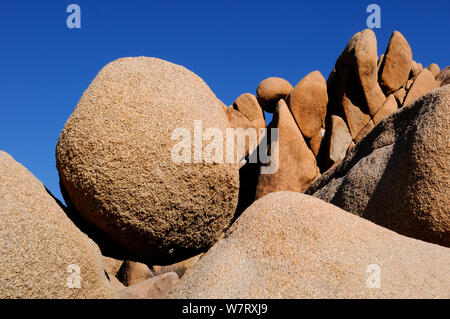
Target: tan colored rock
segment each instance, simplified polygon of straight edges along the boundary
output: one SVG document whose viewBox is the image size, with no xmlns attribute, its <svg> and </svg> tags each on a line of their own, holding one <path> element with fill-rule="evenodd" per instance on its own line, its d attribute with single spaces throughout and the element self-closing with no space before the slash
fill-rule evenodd
<svg viewBox="0 0 450 319">
<path fill-rule="evenodd" d="M 234 142 L 236 146 L 235 151 L 235 158 L 238 158 L 239 164 L 240 162 L 240 167 L 245 164 L 245 158 L 257 147 L 262 136 L 260 133 L 259 128 L 256 127 L 254 123 L 250 122 L 248 118 L 243 114 L 232 106 L 227 108 L 226 113 L 230 126 L 235 129 L 234 133 Z"/>
<path fill-rule="evenodd" d="M 126 288 L 126 286 L 121 283 L 117 278 L 116 276 L 109 276 L 109 279 L 112 286 L 115 290 L 116 291 Z"/>
<path fill-rule="evenodd" d="M 194 132 L 194 121 L 201 120 L 203 133 L 209 128 L 219 129 L 225 137 L 225 130 L 230 127 L 221 103 L 207 85 L 195 74 L 183 67 L 155 58 L 138 57 L 120 59 L 112 62 L 103 68 L 83 95 L 76 108 L 65 125 L 56 148 L 56 161 L 61 182 L 68 194 L 67 199 L 84 219 L 106 234 L 133 257 L 128 259 L 149 263 L 169 263 L 188 258 L 210 247 L 229 225 L 237 205 L 239 182 L 239 164 L 223 164 L 209 163 L 197 156 L 199 152 L 192 152 L 193 147 L 185 153 L 192 158 L 183 157 L 187 162 L 175 163 L 172 155 L 178 155 L 183 140 L 189 146 Z M 191 137 L 184 136 L 173 136 L 176 128 L 184 128 L 190 132 Z M 203 147 L 209 144 L 205 141 L 195 142 Z"/>
<path fill-rule="evenodd" d="M 360 132 L 356 138 L 354 138 L 354 141 L 356 144 L 360 142 L 375 126 L 375 125 L 373 121 L 374 120 L 370 120 L 366 125 Z"/>
<path fill-rule="evenodd" d="M 384 57 L 385 56 L 383 53 L 378 60 L 377 65 L 377 74 L 379 74 L 382 63 L 383 65 Z"/>
<path fill-rule="evenodd" d="M 405 85 L 406 92 L 407 91 L 411 88 L 411 87 L 414 82 L 414 80 L 408 80 Z"/>
<path fill-rule="evenodd" d="M 356 144 L 352 141 L 349 146 L 347 150 L 347 153 L 351 151 L 356 145 Z"/>
<path fill-rule="evenodd" d="M 399 106 L 403 105 L 403 102 L 407 92 L 406 91 L 403 87 L 398 90 L 393 93 L 395 94 L 393 94 Z"/>
<path fill-rule="evenodd" d="M 327 109 L 327 112 L 343 117 L 348 125 L 351 136 L 354 140 L 366 126 L 372 117 L 378 110 L 385 101 L 385 97 L 378 83 L 377 66 L 377 47 L 375 35 L 372 30 L 368 29 L 354 35 L 345 48 L 339 57 L 334 68 L 329 77 L 327 83 L 329 101 Z"/>
<path fill-rule="evenodd" d="M 423 95 L 437 87 L 437 84 L 433 76 L 429 70 L 424 69 L 417 77 L 408 92 L 402 105 L 407 105 Z"/>
<path fill-rule="evenodd" d="M 325 129 L 321 129 L 318 133 L 309 140 L 309 144 L 310 148 L 316 158 L 318 156 L 321 145 L 323 138 L 324 132 L 325 134 Z"/>
<path fill-rule="evenodd" d="M 287 99 L 287 102 L 296 122 L 305 138 L 310 139 L 320 133 L 320 130 L 324 128 L 325 124 L 326 109 L 328 102 L 327 89 L 326 82 L 322 75 L 319 71 L 314 71 L 309 74 L 300 81 L 292 90 Z"/>
<path fill-rule="evenodd" d="M 328 166 L 330 167 L 341 161 L 345 157 L 347 150 L 349 146 L 352 141 L 352 138 L 346 124 L 342 118 L 332 114 L 331 119 L 329 143 L 328 142 L 329 148 L 329 162 Z"/>
<path fill-rule="evenodd" d="M 153 277 L 132 286 L 127 287 L 118 291 L 119 298 L 124 299 L 164 299 L 177 284 L 179 280 L 176 273 L 171 272 L 162 275 Z"/>
<path fill-rule="evenodd" d="M 319 173 L 314 155 L 307 145 L 293 117 L 284 100 L 280 100 L 269 128 L 278 128 L 278 138 L 273 141 L 270 149 L 271 157 L 271 162 L 267 165 L 274 169 L 271 174 L 260 174 L 256 191 L 256 199 L 262 197 L 268 193 L 283 190 L 302 192 L 307 188 Z"/>
<path fill-rule="evenodd" d="M 262 129 L 266 128 L 266 123 L 264 117 L 263 111 L 258 102 L 256 97 L 252 94 L 248 93 L 244 93 L 237 98 L 233 105 L 233 108 L 241 112 L 257 129 L 262 128 Z"/>
<path fill-rule="evenodd" d="M 118 273 L 116 277 L 126 286 L 131 286 L 150 278 L 155 276 L 148 266 L 142 263 L 130 261 L 124 261 L 124 262 Z"/>
<path fill-rule="evenodd" d="M 439 86 L 443 86 L 449 84 L 450 82 L 450 66 L 447 66 L 446 68 L 442 70 L 436 78 L 436 80 L 439 84 Z"/>
<path fill-rule="evenodd" d="M 378 125 L 346 157 L 340 164 L 326 172 L 307 189 L 307 194 L 311 194 L 400 234 L 445 246 L 450 247 L 450 174 L 450 154 L 449 150 L 450 132 L 450 119 L 448 115 L 448 108 L 450 101 L 450 86 L 446 86 L 429 93 L 397 111 Z"/>
<path fill-rule="evenodd" d="M 110 276 L 114 276 L 117 274 L 123 263 L 123 261 L 121 260 L 117 260 L 113 258 L 105 256 L 102 256 L 103 263 L 105 270 L 108 274 Z"/>
<path fill-rule="evenodd" d="M 412 65 L 410 73 L 409 78 L 412 79 L 416 78 L 422 70 L 423 68 L 422 64 L 418 63 L 417 62 L 413 60 L 412 63 Z"/>
<path fill-rule="evenodd" d="M 437 77 L 439 75 L 440 71 L 440 69 L 438 65 L 434 63 L 430 64 L 426 69 L 427 69 L 431 72 L 434 77 Z"/>
<path fill-rule="evenodd" d="M 33 176 L 27 169 L 17 162 L 7 153 L 0 151 L 0 270 L 0 298 L 5 299 L 76 298 L 114 298 L 114 290 L 108 281 L 105 273 L 100 252 L 96 244 L 84 234 L 69 220 L 63 209 L 48 192 L 42 183 Z"/>
<path fill-rule="evenodd" d="M 196 262 L 203 256 L 203 253 L 189 259 L 167 266 L 162 266 L 154 265 L 152 268 L 152 272 L 156 275 L 160 275 L 171 272 L 175 272 L 178 276 L 180 278 L 184 275 L 186 271 L 193 267 Z"/>
<path fill-rule="evenodd" d="M 338 65 L 347 66 L 350 70 L 354 70 L 357 76 L 356 80 L 362 91 L 363 101 L 364 105 L 358 105 L 363 108 L 366 107 L 369 111 L 371 115 L 375 114 L 385 99 L 385 97 L 378 83 L 377 66 L 377 42 L 374 31 L 370 29 L 366 29 L 354 35 L 347 45 L 336 64 Z"/>
<path fill-rule="evenodd" d="M 450 280 L 448 276 L 450 269 L 450 249 L 406 237 L 372 223 L 313 197 L 293 192 L 278 192 L 269 194 L 257 201 L 240 216 L 223 238 L 210 249 L 182 279 L 170 294 L 169 298 L 193 299 L 200 298 L 242 298 L 246 299 L 275 298 L 450 298 Z M 381 270 L 379 289 L 374 276 L 377 270 Z"/>
<path fill-rule="evenodd" d="M 387 97 L 385 102 L 380 108 L 373 118 L 373 121 L 375 125 L 376 125 L 384 119 L 393 113 L 398 110 L 398 107 L 396 99 L 393 93 Z"/>
<path fill-rule="evenodd" d="M 290 92 L 292 89 L 292 85 L 287 81 L 281 78 L 275 77 L 271 77 L 262 81 L 259 85 L 256 92 L 257 94 L 257 98 L 263 110 L 270 113 L 274 113 L 278 102 L 280 99 L 284 99 Z"/>
<path fill-rule="evenodd" d="M 358 106 L 354 105 L 350 99 L 345 95 L 342 100 L 342 104 L 345 116 L 349 129 L 351 135 L 354 140 L 366 126 L 371 119 L 370 115 L 362 111 Z"/>
<path fill-rule="evenodd" d="M 386 96 L 402 87 L 408 79 L 412 65 L 412 51 L 407 41 L 401 33 L 397 31 L 394 31 L 391 36 L 385 55 L 384 60 L 380 68 L 380 85 Z"/>
</svg>

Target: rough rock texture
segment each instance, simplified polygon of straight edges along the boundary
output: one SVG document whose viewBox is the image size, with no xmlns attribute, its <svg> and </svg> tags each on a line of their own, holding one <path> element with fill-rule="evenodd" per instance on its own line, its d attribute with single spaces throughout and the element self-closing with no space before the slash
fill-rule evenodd
<svg viewBox="0 0 450 319">
<path fill-rule="evenodd" d="M 408 91 L 408 92 L 402 105 L 407 105 L 418 98 L 437 87 L 437 84 L 433 76 L 429 70 L 423 69 L 419 74 Z"/>
<path fill-rule="evenodd" d="M 161 299 L 165 298 L 169 293 L 177 284 L 179 280 L 176 273 L 171 272 L 162 275 L 153 277 L 132 286 L 127 287 L 118 291 L 117 293 L 120 299 Z"/>
<path fill-rule="evenodd" d="M 183 67 L 155 58 L 138 57 L 120 59 L 110 63 L 101 70 L 84 94 L 62 130 L 56 149 L 56 162 L 62 183 L 68 195 L 66 199 L 88 222 L 107 235 L 132 255 L 134 260 L 150 263 L 171 263 L 191 257 L 211 246 L 229 225 L 237 204 L 239 177 L 237 164 L 208 164 L 196 156 L 195 145 L 206 146 L 196 139 L 187 153 L 193 163 L 174 163 L 172 156 L 172 148 L 181 144 L 182 136 L 173 135 L 175 128 L 184 128 L 190 132 L 187 148 L 194 137 L 194 120 L 201 120 L 202 130 L 217 128 L 224 134 L 229 125 L 222 104 L 204 82 L 196 75 Z"/>
<path fill-rule="evenodd" d="M 404 83 L 408 80 L 412 64 L 412 51 L 407 41 L 400 32 L 394 31 L 391 36 L 384 58 L 383 62 L 380 68 L 380 85 L 384 93 L 388 95 L 403 86 Z"/>
<path fill-rule="evenodd" d="M 301 192 L 305 191 L 312 182 L 319 174 L 314 154 L 308 147 L 285 101 L 281 99 L 278 103 L 276 112 L 269 127 L 278 128 L 278 138 L 274 138 L 270 150 L 271 158 L 270 167 L 278 167 L 275 173 L 267 174 L 260 174 L 256 191 L 256 199 L 260 198 L 268 193 L 285 190 Z M 278 149 L 278 155 L 276 149 Z"/>
<path fill-rule="evenodd" d="M 305 138 L 310 139 L 319 134 L 321 129 L 324 129 L 325 123 L 326 109 L 328 101 L 326 82 L 322 75 L 319 71 L 313 71 L 305 77 L 296 85 L 287 98 L 287 103 L 301 131 Z"/>
<path fill-rule="evenodd" d="M 450 247 L 450 146 L 450 120 L 448 113 L 450 102 L 450 85 L 431 92 L 395 113 L 381 123 L 354 148 L 340 164 L 326 172 L 322 177 L 313 183 L 306 193 L 313 195 L 351 212 L 404 235 Z"/>
<path fill-rule="evenodd" d="M 27 169 L 17 162 L 7 153 L 0 151 L 0 270 L 0 298 L 114 298 L 114 292 L 105 275 L 101 254 L 97 246 L 69 220 L 60 206 L 50 195 L 42 184 Z M 68 284 L 75 284 L 77 268 L 70 265 L 78 265 L 80 272 L 80 282 L 81 288 L 69 288 Z"/>
<path fill-rule="evenodd" d="M 438 85 L 442 86 L 446 85 L 450 83 L 450 66 L 447 66 L 446 68 L 442 70 L 436 78 L 436 81 L 440 84 Z"/>
<path fill-rule="evenodd" d="M 121 267 L 116 276 L 119 280 L 122 283 L 126 286 L 131 286 L 150 278 L 155 276 L 148 266 L 142 263 L 130 261 L 124 261 Z"/>
<path fill-rule="evenodd" d="M 227 232 L 225 237 L 210 249 L 182 279 L 170 294 L 169 298 L 389 298 L 450 298 L 449 260 L 450 249 L 405 237 L 370 222 L 311 196 L 292 192 L 278 192 L 269 194 L 249 207 Z M 371 288 L 373 273 L 369 265 L 378 265 L 380 269 L 380 289 Z"/>
<path fill-rule="evenodd" d="M 152 266 L 152 270 L 153 274 L 157 275 L 161 275 L 165 273 L 171 272 L 175 272 L 178 276 L 180 278 L 184 275 L 186 271 L 193 267 L 196 262 L 204 255 L 200 254 L 198 255 L 183 261 L 167 266 L 160 266 L 156 265 Z"/>
<path fill-rule="evenodd" d="M 292 89 L 292 85 L 287 81 L 281 78 L 275 77 L 271 77 L 262 81 L 257 88 L 257 98 L 263 110 L 270 113 L 274 113 L 278 102 L 280 99 L 284 99 L 290 92 Z"/>
</svg>

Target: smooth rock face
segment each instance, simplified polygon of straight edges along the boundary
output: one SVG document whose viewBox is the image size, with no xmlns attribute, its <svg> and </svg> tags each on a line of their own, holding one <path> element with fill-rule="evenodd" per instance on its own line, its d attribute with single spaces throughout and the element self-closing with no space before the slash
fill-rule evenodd
<svg viewBox="0 0 450 319">
<path fill-rule="evenodd" d="M 257 129 L 266 127 L 266 123 L 264 117 L 263 111 L 258 102 L 256 97 L 252 94 L 248 93 L 244 93 L 237 98 L 233 105 L 233 108 L 241 112 Z"/>
<path fill-rule="evenodd" d="M 131 286 L 143 281 L 149 278 L 154 277 L 154 275 L 148 266 L 142 263 L 130 261 L 124 261 L 121 268 L 118 272 L 116 277 L 126 286 Z"/>
<path fill-rule="evenodd" d="M 401 88 L 393 93 L 394 96 L 398 105 L 400 106 L 403 105 L 403 102 L 407 92 L 406 92 L 405 88 L 401 87 L 403 88 Z"/>
<path fill-rule="evenodd" d="M 345 66 L 351 70 L 357 76 L 356 81 L 359 85 L 362 92 L 363 101 L 359 108 L 367 108 L 372 116 L 374 115 L 385 99 L 385 97 L 378 83 L 377 66 L 377 41 L 374 32 L 369 28 L 354 35 L 335 64 Z"/>
<path fill-rule="evenodd" d="M 434 63 L 430 64 L 426 69 L 427 69 L 431 72 L 434 77 L 437 77 L 439 75 L 440 71 L 440 69 L 438 65 Z"/>
<path fill-rule="evenodd" d="M 409 77 L 410 79 L 414 79 L 419 75 L 423 68 L 422 64 L 418 63 L 417 62 L 413 60 L 412 63 L 412 65 Z"/>
<path fill-rule="evenodd" d="M 166 297 L 169 293 L 177 284 L 179 280 L 176 273 L 171 272 L 162 275 L 153 277 L 132 286 L 127 287 L 118 291 L 117 293 L 120 299 L 162 299 Z"/>
<path fill-rule="evenodd" d="M 156 265 L 152 266 L 152 272 L 156 275 L 161 275 L 170 272 L 175 272 L 178 276 L 180 278 L 184 275 L 186 271 L 193 267 L 196 262 L 203 256 L 203 253 L 183 261 L 167 266 L 162 266 Z"/>
<path fill-rule="evenodd" d="M 397 111 L 398 107 L 397 102 L 395 96 L 392 94 L 386 98 L 386 100 L 380 108 L 373 118 L 373 121 L 375 125 L 376 125 L 391 114 Z"/>
<path fill-rule="evenodd" d="M 277 172 L 270 174 L 260 174 L 256 191 L 256 199 L 260 198 L 268 193 L 285 190 L 291 191 L 302 192 L 306 190 L 319 173 L 314 155 L 307 145 L 293 117 L 284 100 L 280 100 L 269 128 L 278 128 L 278 139 L 275 138 L 270 150 L 272 157 L 272 161 L 268 164 L 272 167 L 278 167 Z M 278 150 L 278 156 L 274 155 L 276 147 Z"/>
<path fill-rule="evenodd" d="M 354 141 L 356 144 L 360 142 L 375 126 L 375 125 L 372 119 L 371 119 L 360 132 L 356 138 L 354 138 Z"/>
<path fill-rule="evenodd" d="M 441 87 L 450 83 L 450 66 L 447 66 L 446 68 L 442 70 L 436 78 L 436 81 L 438 81 Z"/>
<path fill-rule="evenodd" d="M 328 110 L 337 115 L 341 113 L 345 120 L 350 132 L 352 138 L 355 138 L 371 118 L 367 108 L 361 108 L 356 104 L 363 105 L 360 89 L 350 77 L 350 70 L 344 67 L 337 67 L 331 73 L 327 82 L 329 101 Z"/>
<path fill-rule="evenodd" d="M 229 225 L 237 204 L 239 181 L 238 164 L 208 164 L 191 153 L 197 140 L 190 145 L 194 136 L 194 120 L 201 120 L 203 133 L 209 128 L 217 128 L 225 135 L 225 129 L 229 127 L 223 105 L 204 82 L 196 75 L 183 67 L 155 58 L 138 57 L 119 59 L 105 66 L 96 77 L 84 94 L 63 129 L 56 148 L 56 161 L 61 181 L 69 195 L 67 199 L 88 222 L 106 234 L 138 261 L 164 264 L 186 259 L 210 247 Z M 184 147 L 191 147 L 186 153 L 191 155 L 191 162 L 174 163 L 171 150 L 185 140 L 180 136 L 173 135 L 175 128 L 184 128 L 191 133 Z M 199 141 L 198 145 L 204 146 L 209 143 Z M 191 164 L 196 158 L 200 163 Z"/>
<path fill-rule="evenodd" d="M 105 271 L 107 272 L 109 276 L 115 276 L 118 272 L 122 265 L 124 261 L 120 260 L 117 260 L 113 258 L 105 256 L 102 256 L 103 263 Z"/>
<path fill-rule="evenodd" d="M 254 123 L 250 121 L 245 115 L 238 110 L 231 106 L 225 110 L 230 126 L 235 129 L 234 142 L 237 147 L 235 148 L 236 152 L 235 156 L 237 157 L 240 163 L 244 163 L 245 158 L 256 148 L 259 143 L 259 138 L 260 134 L 259 130 Z"/>
<path fill-rule="evenodd" d="M 97 246 L 68 219 L 63 210 L 47 191 L 45 187 L 24 167 L 18 163 L 7 153 L 0 151 L 0 270 L 0 298 L 27 298 L 114 298 L 114 292 L 105 275 L 101 254 Z M 78 277 L 80 281 L 80 288 L 69 288 L 68 283 L 72 287 L 76 287 Z"/>
<path fill-rule="evenodd" d="M 422 70 L 413 83 L 407 94 L 403 103 L 403 105 L 407 105 L 418 98 L 437 87 L 436 81 L 430 71 L 426 69 Z"/>
<path fill-rule="evenodd" d="M 237 149 L 239 159 L 247 157 L 258 145 L 263 135 L 262 135 L 260 130 L 266 128 L 266 124 L 263 112 L 255 96 L 249 93 L 244 93 L 236 99 L 233 105 L 226 109 L 227 118 L 228 118 L 230 126 L 236 129 L 243 129 L 235 131 L 235 145 L 239 145 L 238 143 L 246 144 L 241 149 Z"/>
<path fill-rule="evenodd" d="M 404 235 L 450 247 L 450 175 L 450 154 L 448 144 L 450 137 L 450 119 L 448 115 L 448 109 L 450 102 L 450 85 L 429 93 L 407 106 L 402 108 L 377 126 L 347 156 L 340 164 L 323 174 L 306 192 L 382 226 Z"/>
<path fill-rule="evenodd" d="M 412 64 L 412 51 L 407 41 L 400 32 L 394 31 L 391 36 L 383 62 L 380 68 L 380 85 L 386 95 L 388 95 L 403 86 L 403 85 L 408 79 Z"/>
<path fill-rule="evenodd" d="M 342 118 L 332 114 L 331 119 L 329 142 L 329 152 L 328 159 L 330 163 L 327 165 L 331 166 L 341 161 L 345 157 L 347 150 L 349 146 L 352 141 L 352 138 L 346 125 Z"/>
<path fill-rule="evenodd" d="M 292 192 L 272 193 L 257 201 L 240 216 L 223 238 L 210 249 L 182 279 L 170 294 L 169 298 L 350 298 L 448 298 L 450 294 L 449 264 L 450 249 L 403 236 L 347 212 L 311 196 Z M 380 267 L 380 285 L 378 289 L 372 288 L 374 271 L 374 265 Z"/>
<path fill-rule="evenodd" d="M 275 77 L 271 77 L 262 81 L 257 88 L 257 98 L 263 110 L 270 113 L 274 113 L 278 102 L 280 99 L 284 99 L 290 92 L 292 89 L 292 85 L 287 81 L 281 78 Z"/>
<path fill-rule="evenodd" d="M 289 95 L 287 99 L 287 102 L 292 113 L 301 131 L 305 138 L 310 139 L 320 133 L 320 130 L 324 128 L 325 124 L 326 109 L 328 101 L 326 82 L 322 75 L 319 71 L 314 71 L 301 80 L 294 88 Z"/>
<path fill-rule="evenodd" d="M 327 108 L 327 112 L 331 115 L 337 115 L 343 118 L 348 126 L 351 137 L 356 143 L 366 132 L 365 130 L 371 126 L 370 120 L 378 111 L 381 106 L 385 101 L 385 97 L 378 83 L 377 62 L 377 44 L 375 35 L 372 30 L 368 29 L 354 35 L 348 43 L 346 47 L 339 57 L 327 81 L 327 87 L 329 102 Z"/>
</svg>

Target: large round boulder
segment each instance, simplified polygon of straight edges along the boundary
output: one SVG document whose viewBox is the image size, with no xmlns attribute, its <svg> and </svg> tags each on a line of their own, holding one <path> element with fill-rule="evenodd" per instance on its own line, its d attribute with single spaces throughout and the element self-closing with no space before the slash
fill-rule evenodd
<svg viewBox="0 0 450 319">
<path fill-rule="evenodd" d="M 56 149 L 56 160 L 62 186 L 72 207 L 90 224 L 94 226 L 138 261 L 164 264 L 179 261 L 195 255 L 214 244 L 231 222 L 237 203 L 239 180 L 238 164 L 215 158 L 206 137 L 206 130 L 210 128 L 224 136 L 229 124 L 222 104 L 201 78 L 185 68 L 156 58 L 139 57 L 119 59 L 110 63 L 101 70 L 84 94 L 62 130 Z"/>
<path fill-rule="evenodd" d="M 96 244 L 78 229 L 66 215 L 63 209 L 40 182 L 25 168 L 5 152 L 0 151 L 0 270 L 0 299 L 7 298 L 31 299 L 38 298 L 111 298 L 115 296 L 114 291 L 107 279 L 99 249 Z"/>
</svg>

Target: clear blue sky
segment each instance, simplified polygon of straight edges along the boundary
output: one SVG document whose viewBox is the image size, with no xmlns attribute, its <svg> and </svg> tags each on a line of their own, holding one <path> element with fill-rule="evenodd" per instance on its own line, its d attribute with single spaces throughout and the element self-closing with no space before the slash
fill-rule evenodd
<svg viewBox="0 0 450 319">
<path fill-rule="evenodd" d="M 409 42 L 413 51 L 413 58 L 425 66 L 435 61 L 442 68 L 450 64 L 449 18 L 450 4 L 449 0 L 405 1 L 322 1 L 244 1 L 157 1 L 83 1 L 23 1 L 0 2 L 0 149 L 8 152 L 40 179 L 57 197 L 61 198 L 54 156 L 56 143 L 63 126 L 84 91 L 101 68 L 110 61 L 124 56 L 154 56 L 182 65 L 200 75 L 223 102 L 229 106 L 244 91 L 254 93 L 259 82 L 269 76 L 283 77 L 294 85 L 309 72 L 319 70 L 327 78 L 338 56 L 354 33 L 366 28 L 366 6 L 373 2 L 381 6 L 381 29 L 374 29 L 378 39 L 378 54 L 384 53 L 391 31 L 400 30 Z M 71 2 L 81 6 L 81 29 L 67 29 L 66 24 L 66 8 Z"/>
</svg>

